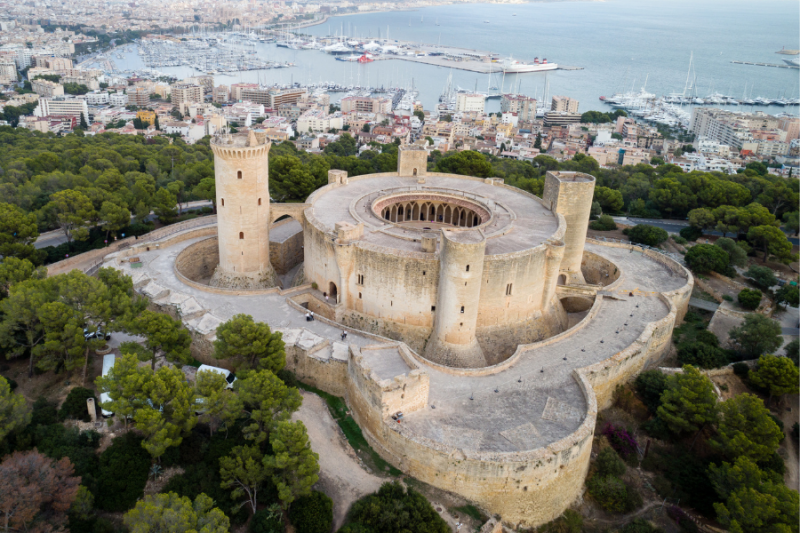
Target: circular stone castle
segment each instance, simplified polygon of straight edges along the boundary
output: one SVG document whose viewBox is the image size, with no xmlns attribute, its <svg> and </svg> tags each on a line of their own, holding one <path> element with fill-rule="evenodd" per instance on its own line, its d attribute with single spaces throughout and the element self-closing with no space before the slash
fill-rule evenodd
<svg viewBox="0 0 800 533">
<path fill-rule="evenodd" d="M 284 333 L 288 367 L 302 380 L 345 399 L 368 440 L 380 455 L 408 475 L 463 496 L 512 525 L 536 526 L 557 517 L 581 494 L 589 463 L 597 411 L 610 405 L 614 388 L 657 363 L 669 346 L 672 330 L 687 308 L 693 278 L 683 266 L 659 252 L 622 243 L 587 241 L 586 234 L 595 183 L 593 176 L 571 172 L 547 172 L 543 199 L 504 184 L 503 180 L 427 172 L 427 151 L 415 146 L 400 146 L 397 172 L 348 177 L 346 171 L 330 170 L 328 185 L 315 191 L 304 204 L 269 203 L 268 142 L 256 133 L 217 136 L 210 142 L 216 158 L 217 224 L 196 227 L 108 256 L 105 260 L 133 276 L 136 289 L 149 296 L 154 307 L 181 317 L 193 334 L 195 357 L 209 363 L 215 326 L 242 311 Z M 146 267 L 134 271 L 126 259 L 135 255 Z M 305 322 L 306 309 L 314 311 L 319 320 Z M 350 332 L 345 342 L 338 337 L 343 327 Z"/>
</svg>

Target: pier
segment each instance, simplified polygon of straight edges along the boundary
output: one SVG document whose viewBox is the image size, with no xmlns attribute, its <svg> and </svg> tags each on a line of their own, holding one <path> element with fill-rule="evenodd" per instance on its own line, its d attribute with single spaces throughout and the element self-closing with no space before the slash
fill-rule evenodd
<svg viewBox="0 0 800 533">
<path fill-rule="evenodd" d="M 771 67 L 789 69 L 796 69 L 800 68 L 786 64 L 773 64 L 771 63 L 755 62 L 739 61 L 733 60 L 732 63 L 738 64 L 760 66 Z"/>
</svg>

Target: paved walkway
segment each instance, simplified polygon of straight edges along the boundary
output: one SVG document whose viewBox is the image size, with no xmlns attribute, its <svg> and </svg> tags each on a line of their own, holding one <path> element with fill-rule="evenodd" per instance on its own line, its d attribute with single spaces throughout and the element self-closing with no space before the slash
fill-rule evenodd
<svg viewBox="0 0 800 533">
<path fill-rule="evenodd" d="M 631 253 L 627 249 L 587 244 L 587 250 L 607 258 L 622 269 L 622 280 L 614 299 L 604 298 L 599 315 L 583 328 L 560 341 L 525 354 L 511 368 L 490 376 L 478 377 L 454 376 L 421 364 L 430 377 L 429 408 L 407 414 L 403 421 L 407 428 L 435 441 L 470 451 L 493 452 L 510 452 L 534 449 L 555 441 L 573 432 L 580 425 L 586 410 L 585 399 L 572 374 L 573 369 L 587 366 L 609 358 L 635 341 L 647 324 L 665 317 L 669 308 L 658 298 L 658 293 L 673 290 L 685 285 L 686 280 L 643 254 Z M 174 275 L 173 266 L 177 253 L 204 237 L 182 242 L 168 248 L 138 254 L 144 264 L 143 269 L 134 271 L 126 264 L 121 269 L 139 279 L 143 276 L 152 278 L 148 288 L 168 291 L 194 298 L 199 305 L 219 321 L 224 321 L 238 313 L 246 313 L 274 328 L 303 328 L 322 338 L 339 343 L 340 329 L 320 322 L 306 322 L 303 313 L 288 305 L 285 298 L 278 295 L 254 296 L 232 296 L 212 294 L 185 285 Z M 374 340 L 355 334 L 349 334 L 346 342 L 361 346 L 375 344 Z M 379 366 L 384 370 L 402 372 L 406 366 L 399 361 L 385 360 Z M 396 350 L 381 350 L 389 358 L 400 358 Z"/>
<path fill-rule="evenodd" d="M 708 301 L 697 298 L 690 298 L 689 306 L 704 310 L 713 312 L 717 310 L 720 304 Z"/>
</svg>

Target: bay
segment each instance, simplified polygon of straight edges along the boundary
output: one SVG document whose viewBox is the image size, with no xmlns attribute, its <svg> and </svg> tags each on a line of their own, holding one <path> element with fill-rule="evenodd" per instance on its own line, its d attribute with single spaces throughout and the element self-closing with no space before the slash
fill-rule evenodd
<svg viewBox="0 0 800 533">
<path fill-rule="evenodd" d="M 739 98 L 744 96 L 774 98 L 800 96 L 800 70 L 733 64 L 733 60 L 782 64 L 784 58 L 798 57 L 776 54 L 782 47 L 800 49 L 800 3 L 795 0 L 610 0 L 601 2 L 544 2 L 520 4 L 467 4 L 434 6 L 408 11 L 383 12 L 331 17 L 326 23 L 301 30 L 314 37 L 337 34 L 367 38 L 388 38 L 496 52 L 523 60 L 546 57 L 549 62 L 584 68 L 580 70 L 500 76 L 493 75 L 492 84 L 533 96 L 542 94 L 547 80 L 550 95 L 563 94 L 580 100 L 580 111 L 611 109 L 598 99 L 602 95 L 640 89 L 647 81 L 646 90 L 659 95 L 684 91 L 690 54 L 694 55 L 697 94 L 701 97 L 717 92 Z M 397 86 L 410 87 L 413 82 L 426 109 L 433 108 L 450 73 L 456 86 L 487 91 L 489 75 L 398 60 L 377 61 L 369 64 L 343 63 L 320 51 L 287 49 L 260 43 L 255 46 L 261 58 L 295 63 L 296 67 L 215 76 L 215 83 L 256 82 L 277 83 L 330 81 L 346 85 Z M 800 113 L 797 107 L 755 106 L 758 111 Z M 128 52 L 124 61 L 117 61 L 124 68 L 141 68 L 141 61 Z M 178 76 L 192 75 L 189 67 L 161 68 L 166 73 Z M 488 111 L 499 111 L 499 100 L 489 100 Z M 732 109 L 750 110 L 741 105 Z"/>
</svg>

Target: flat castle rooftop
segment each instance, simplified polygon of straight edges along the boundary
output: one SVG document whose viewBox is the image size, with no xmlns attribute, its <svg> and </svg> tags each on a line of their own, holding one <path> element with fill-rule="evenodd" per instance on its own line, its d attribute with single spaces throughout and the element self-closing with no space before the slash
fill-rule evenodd
<svg viewBox="0 0 800 533">
<path fill-rule="evenodd" d="M 397 193 L 423 195 L 427 193 L 462 198 L 479 204 L 490 212 L 491 220 L 479 228 L 487 238 L 486 255 L 511 253 L 531 249 L 543 243 L 558 230 L 558 218 L 536 198 L 518 189 L 494 185 L 482 180 L 428 173 L 425 177 L 425 183 L 417 183 L 414 178 L 380 174 L 351 178 L 348 185 L 315 192 L 306 202 L 313 204 L 311 212 L 323 231 L 333 233 L 337 222 L 347 222 L 354 225 L 364 222 L 364 236 L 360 241 L 402 251 L 421 251 L 421 240 L 425 227 L 416 222 L 398 225 L 390 223 L 375 214 L 371 206 L 375 200 Z M 478 234 L 478 229 L 454 228 L 458 232 L 468 232 Z"/>
</svg>

